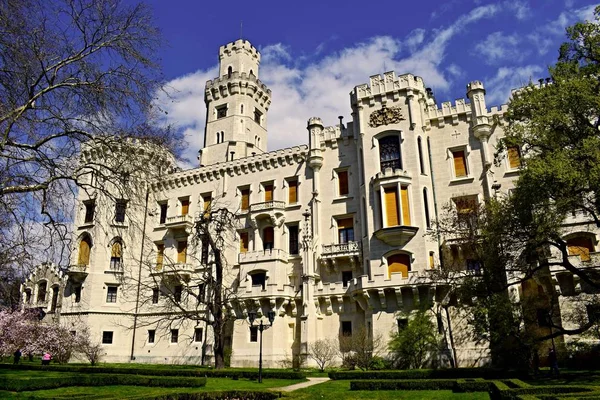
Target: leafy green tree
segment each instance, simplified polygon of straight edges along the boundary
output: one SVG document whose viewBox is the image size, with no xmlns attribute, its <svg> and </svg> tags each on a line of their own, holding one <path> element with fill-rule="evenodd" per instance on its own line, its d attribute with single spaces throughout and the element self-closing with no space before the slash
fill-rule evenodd
<svg viewBox="0 0 600 400">
<path fill-rule="evenodd" d="M 423 311 L 419 311 L 414 317 L 410 319 L 406 327 L 396 333 L 392 334 L 392 338 L 388 345 L 388 347 L 392 355 L 395 366 L 399 368 L 410 368 L 417 369 L 424 368 L 431 359 L 432 355 L 436 355 L 439 345 L 439 339 L 437 333 L 437 329 L 427 312 Z"/>
</svg>

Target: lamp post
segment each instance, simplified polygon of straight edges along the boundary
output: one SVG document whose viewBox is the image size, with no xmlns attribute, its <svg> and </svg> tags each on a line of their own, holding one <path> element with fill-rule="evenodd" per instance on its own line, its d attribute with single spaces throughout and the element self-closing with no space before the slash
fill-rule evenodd
<svg viewBox="0 0 600 400">
<path fill-rule="evenodd" d="M 263 331 L 267 329 L 272 326 L 275 318 L 275 312 L 270 310 L 267 314 L 269 322 L 269 325 L 264 325 L 262 317 L 259 324 L 255 327 L 260 331 L 259 358 L 259 372 L 258 383 L 262 383 L 262 351 L 263 335 Z M 255 326 L 254 325 L 254 321 L 256 320 L 257 314 L 255 311 L 248 311 L 248 317 L 251 327 Z"/>
</svg>

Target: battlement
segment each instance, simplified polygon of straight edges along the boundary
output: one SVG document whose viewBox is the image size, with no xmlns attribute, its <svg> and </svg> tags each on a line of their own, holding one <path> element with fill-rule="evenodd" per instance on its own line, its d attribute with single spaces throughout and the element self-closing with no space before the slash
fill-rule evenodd
<svg viewBox="0 0 600 400">
<path fill-rule="evenodd" d="M 369 98 L 376 95 L 381 95 L 390 92 L 409 89 L 418 91 L 425 92 L 425 88 L 424 83 L 421 77 L 410 74 L 404 74 L 397 77 L 394 71 L 384 73 L 383 75 L 378 74 L 371 76 L 369 84 L 363 84 L 355 87 L 351 94 L 353 100 L 359 100 L 365 98 Z"/>
<path fill-rule="evenodd" d="M 186 186 L 203 182 L 218 180 L 226 176 L 243 175 L 257 171 L 275 169 L 281 166 L 297 164 L 301 163 L 305 160 L 308 150 L 308 145 L 301 145 L 247 157 L 225 162 L 213 164 L 183 171 L 172 174 L 165 178 L 154 180 L 151 184 L 152 189 L 156 191 L 166 189 Z"/>
<path fill-rule="evenodd" d="M 477 90 L 483 90 L 483 91 L 485 95 L 485 89 L 483 83 L 479 81 L 473 81 L 468 84 L 467 85 L 467 94 L 472 91 Z"/>
<path fill-rule="evenodd" d="M 240 39 L 220 47 L 219 52 L 219 59 L 224 59 L 222 58 L 228 57 L 235 53 L 242 52 L 242 51 L 256 59 L 259 63 L 261 57 L 260 52 L 247 40 Z"/>
<path fill-rule="evenodd" d="M 463 98 L 459 99 L 456 99 L 454 103 L 449 101 L 441 103 L 441 108 L 437 104 L 429 105 L 425 111 L 427 120 L 450 118 L 457 119 L 459 115 L 468 114 L 467 120 L 469 120 L 472 111 L 471 104 Z M 492 115 L 497 114 L 502 114 L 506 112 L 508 108 L 507 103 L 499 106 L 495 106 L 487 109 L 487 112 Z"/>
<path fill-rule="evenodd" d="M 249 96 L 253 98 L 267 110 L 270 106 L 272 93 L 270 89 L 254 75 L 245 73 L 233 72 L 230 78 L 225 75 L 206 82 L 205 93 L 205 102 L 217 100 L 228 95 L 233 95 L 240 94 Z"/>
</svg>

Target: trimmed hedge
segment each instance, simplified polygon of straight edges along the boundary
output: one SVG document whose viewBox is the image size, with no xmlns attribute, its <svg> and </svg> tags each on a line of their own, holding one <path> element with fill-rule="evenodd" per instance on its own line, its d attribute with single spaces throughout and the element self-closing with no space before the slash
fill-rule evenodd
<svg viewBox="0 0 600 400">
<path fill-rule="evenodd" d="M 527 371 L 517 371 L 483 368 L 457 368 L 455 369 L 438 369 L 434 370 L 430 369 L 403 370 L 389 371 L 345 371 L 329 372 L 329 377 L 334 380 L 354 380 L 375 379 L 379 380 L 386 379 L 458 379 L 475 378 L 492 379 L 517 378 L 528 377 Z"/>
<path fill-rule="evenodd" d="M 491 400 L 508 400 L 525 398 L 523 399 L 531 398 L 528 396 L 543 397 L 539 395 L 582 394 L 593 393 L 598 389 L 595 387 L 587 386 L 565 385 L 532 386 L 517 380 L 511 380 L 509 383 L 518 384 L 518 387 L 512 388 L 504 382 L 497 381 L 493 381 L 490 387 L 489 395 Z"/>
<path fill-rule="evenodd" d="M 483 380 L 482 378 L 475 378 L 473 379 L 460 379 L 456 380 L 453 388 L 453 392 L 461 393 L 470 392 L 488 392 L 490 389 L 491 381 L 487 380 Z"/>
<path fill-rule="evenodd" d="M 156 368 L 132 367 L 121 367 L 85 366 L 71 365 L 67 364 L 44 366 L 33 364 L 22 364 L 18 365 L 4 364 L 0 364 L 0 369 L 37 370 L 41 370 L 80 373 L 101 373 L 164 376 L 195 377 L 218 377 L 243 378 L 254 380 L 258 379 L 258 369 L 227 369 L 221 370 L 198 368 L 191 366 L 188 369 L 182 368 L 158 370 Z M 306 374 L 301 372 L 282 370 L 263 370 L 262 374 L 263 378 L 278 379 L 306 379 Z"/>
<path fill-rule="evenodd" d="M 169 394 L 151 398 L 153 400 L 228 400 L 233 399 L 256 400 L 269 400 L 281 398 L 281 392 L 263 391 L 223 391 L 221 392 L 184 393 Z"/>
<path fill-rule="evenodd" d="M 371 380 L 359 380 L 350 382 L 350 390 L 366 390 L 370 391 L 387 390 L 452 390 L 456 382 L 455 380 L 436 379 L 428 380 L 377 380 L 373 379 Z"/>
<path fill-rule="evenodd" d="M 130 375 L 122 374 L 95 374 L 91 375 L 82 375 L 71 377 L 45 377 L 28 379 L 0 378 L 0 390 L 16 391 L 17 392 L 49 389 L 72 386 L 97 386 L 120 385 L 136 386 L 159 387 L 202 387 L 206 385 L 207 379 L 199 377 L 191 378 Z"/>
</svg>

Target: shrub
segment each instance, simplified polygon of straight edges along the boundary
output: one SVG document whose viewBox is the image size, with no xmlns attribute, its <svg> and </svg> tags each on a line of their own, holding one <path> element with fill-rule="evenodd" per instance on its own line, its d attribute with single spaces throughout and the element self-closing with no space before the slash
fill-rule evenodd
<svg viewBox="0 0 600 400">
<path fill-rule="evenodd" d="M 449 369 L 427 370 L 427 369 L 384 371 L 341 371 L 329 372 L 329 378 L 336 380 L 373 379 L 458 379 L 475 378 L 494 379 L 519 378 L 528 376 L 525 371 L 516 371 L 495 369 L 483 368 L 458 368 L 456 369 Z"/>
<path fill-rule="evenodd" d="M 151 398 L 154 400 L 227 400 L 234 399 L 257 400 L 269 400 L 281 398 L 281 392 L 261 391 L 223 391 L 221 392 L 184 393 L 169 394 Z"/>
<path fill-rule="evenodd" d="M 435 353 L 438 347 L 439 341 L 436 328 L 428 313 L 424 311 L 419 311 L 414 317 L 409 320 L 408 325 L 397 333 L 394 333 L 388 346 L 394 361 L 394 365 L 399 368 L 423 368 L 429 363 L 431 355 Z"/>
<path fill-rule="evenodd" d="M 596 388 L 588 386 L 562 385 L 532 386 L 516 380 L 512 380 L 508 382 L 493 381 L 490 387 L 489 395 L 491 400 L 518 399 L 524 398 L 524 396 L 531 396 L 542 397 L 539 395 L 572 394 L 590 393 L 594 392 Z M 519 387 L 512 388 L 505 383 L 515 384 Z M 543 396 L 544 398 L 548 398 L 547 396 Z"/>
<path fill-rule="evenodd" d="M 471 392 L 488 392 L 490 389 L 491 381 L 484 380 L 480 378 L 476 378 L 474 379 L 460 379 L 456 380 L 455 385 L 453 388 L 453 391 L 458 393 Z"/>
<path fill-rule="evenodd" d="M 456 382 L 455 380 L 447 379 L 429 379 L 427 380 L 368 380 L 350 381 L 350 390 L 366 390 L 370 391 L 385 390 L 452 390 Z"/>
<path fill-rule="evenodd" d="M 124 374 L 95 374 L 91 375 L 84 375 L 60 377 L 49 377 L 30 379 L 0 378 L 0 390 L 19 391 L 29 391 L 40 390 L 71 386 L 97 386 L 120 385 L 137 386 L 160 387 L 201 387 L 206 385 L 206 378 L 192 378 L 152 376 L 128 375 Z"/>
</svg>

